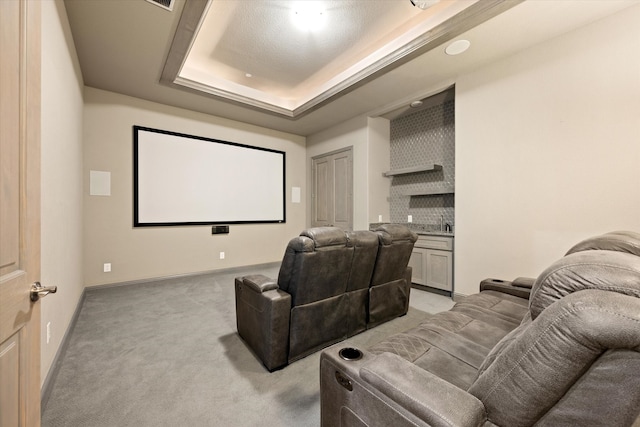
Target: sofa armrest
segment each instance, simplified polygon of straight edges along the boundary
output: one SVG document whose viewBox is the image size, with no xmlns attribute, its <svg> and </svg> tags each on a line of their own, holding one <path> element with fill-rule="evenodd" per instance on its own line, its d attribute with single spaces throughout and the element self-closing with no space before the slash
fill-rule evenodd
<svg viewBox="0 0 640 427">
<path fill-rule="evenodd" d="M 476 397 L 394 354 L 388 353 L 382 353 L 368 363 L 360 368 L 360 377 L 394 402 L 426 422 L 431 426 L 480 426 L 486 421 L 486 414 L 484 406 Z"/>
<path fill-rule="evenodd" d="M 498 279 L 493 279 L 491 278 L 483 280 L 480 284 L 480 291 L 490 290 L 512 295 L 525 299 L 529 299 L 531 292 L 531 287 L 536 279 L 520 277 L 512 281 L 506 281 Z"/>
<path fill-rule="evenodd" d="M 260 293 L 270 290 L 278 289 L 278 284 L 273 280 L 263 275 L 250 275 L 240 278 L 243 284 L 248 287 L 257 292 Z"/>
<path fill-rule="evenodd" d="M 536 279 L 534 278 L 522 277 L 518 277 L 512 281 L 512 286 L 517 287 L 531 289 Z"/>
<path fill-rule="evenodd" d="M 291 295 L 279 289 L 276 283 L 263 275 L 255 275 L 235 278 L 236 321 L 238 333 L 270 372 L 286 365 L 288 360 L 289 330 L 291 306 Z"/>
</svg>

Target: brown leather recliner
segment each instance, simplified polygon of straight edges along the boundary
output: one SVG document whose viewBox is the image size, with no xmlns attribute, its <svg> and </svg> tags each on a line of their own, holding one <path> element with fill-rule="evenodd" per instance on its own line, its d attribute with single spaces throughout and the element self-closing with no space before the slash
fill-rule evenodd
<svg viewBox="0 0 640 427">
<path fill-rule="evenodd" d="M 585 241 L 572 248 L 567 255 L 550 266 L 535 280 L 528 300 L 494 290 L 484 291 L 456 304 L 452 310 L 429 317 L 421 324 L 403 333 L 394 335 L 368 349 L 356 349 L 347 341 L 324 350 L 321 356 L 321 424 L 326 427 L 431 426 L 631 426 L 640 414 L 640 233 L 607 233 Z"/>
</svg>

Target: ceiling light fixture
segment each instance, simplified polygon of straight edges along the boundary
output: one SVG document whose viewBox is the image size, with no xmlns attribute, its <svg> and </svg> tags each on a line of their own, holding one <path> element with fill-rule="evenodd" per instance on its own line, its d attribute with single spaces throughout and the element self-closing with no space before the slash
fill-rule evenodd
<svg viewBox="0 0 640 427">
<path fill-rule="evenodd" d="M 441 0 L 410 0 L 411 4 L 414 6 L 419 8 L 423 10 L 427 9 L 438 3 Z"/>
<path fill-rule="evenodd" d="M 423 101 L 419 100 L 417 100 L 410 103 L 410 105 L 411 108 L 418 108 L 422 106 L 423 105 Z"/>
<path fill-rule="evenodd" d="M 467 40 L 462 39 L 454 41 L 445 48 L 445 53 L 452 56 L 460 54 L 464 52 L 470 47 L 470 42 Z"/>
<path fill-rule="evenodd" d="M 317 1 L 299 1 L 293 6 L 291 18 L 294 24 L 297 28 L 303 31 L 316 31 L 321 29 L 325 26 L 326 16 L 322 3 Z"/>
</svg>

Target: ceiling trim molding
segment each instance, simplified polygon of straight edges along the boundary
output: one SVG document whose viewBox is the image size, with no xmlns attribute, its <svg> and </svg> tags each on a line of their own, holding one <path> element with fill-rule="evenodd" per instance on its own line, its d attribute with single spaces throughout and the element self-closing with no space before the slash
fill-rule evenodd
<svg viewBox="0 0 640 427">
<path fill-rule="evenodd" d="M 405 45 L 338 83 L 294 109 L 289 109 L 256 99 L 203 84 L 178 76 L 205 15 L 212 0 L 200 0 L 186 2 L 167 57 L 160 81 L 163 84 L 181 88 L 260 111 L 295 120 L 315 110 L 411 60 L 523 2 L 525 0 L 479 0 L 464 10 Z"/>
<path fill-rule="evenodd" d="M 435 27 L 414 40 L 341 82 L 292 111 L 295 118 L 310 112 L 335 99 L 369 82 L 379 76 L 390 71 L 465 32 L 526 0 L 480 0 L 451 18 Z"/>
<path fill-rule="evenodd" d="M 201 94 L 205 94 L 241 105 L 249 105 L 251 108 L 262 111 L 268 110 L 267 111 L 290 118 L 294 117 L 293 111 L 289 109 L 248 97 L 241 95 L 205 84 L 179 76 L 177 76 L 172 83 L 181 86 L 192 89 Z"/>
<path fill-rule="evenodd" d="M 185 2 L 179 22 L 174 34 L 174 37 L 167 55 L 160 79 L 160 83 L 168 85 L 173 85 L 182 67 L 201 24 L 203 17 L 211 4 L 210 0 L 193 0 Z"/>
</svg>

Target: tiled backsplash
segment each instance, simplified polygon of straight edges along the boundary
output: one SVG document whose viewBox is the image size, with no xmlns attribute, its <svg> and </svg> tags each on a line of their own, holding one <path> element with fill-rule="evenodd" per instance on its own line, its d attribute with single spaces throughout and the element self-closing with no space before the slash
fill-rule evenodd
<svg viewBox="0 0 640 427">
<path fill-rule="evenodd" d="M 454 114 L 455 110 L 454 99 L 393 120 L 390 124 L 391 137 L 390 142 L 390 161 L 392 170 L 414 167 L 430 164 L 442 165 L 442 170 L 397 175 L 392 178 L 390 197 L 391 222 L 406 223 L 408 215 L 412 215 L 413 223 L 439 226 L 441 220 L 454 226 L 454 194 L 419 196 L 407 196 L 405 193 L 427 191 L 444 187 L 455 187 L 455 133 Z"/>
</svg>

